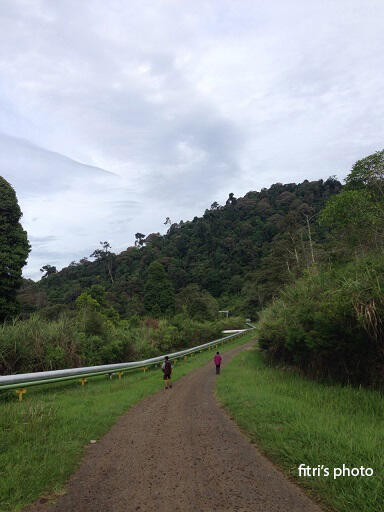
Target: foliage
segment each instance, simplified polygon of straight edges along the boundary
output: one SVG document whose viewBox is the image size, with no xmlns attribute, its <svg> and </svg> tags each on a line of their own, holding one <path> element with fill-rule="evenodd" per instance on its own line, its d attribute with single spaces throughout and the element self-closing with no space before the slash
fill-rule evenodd
<svg viewBox="0 0 384 512">
<path fill-rule="evenodd" d="M 57 268 L 54 266 L 48 264 L 46 265 L 45 265 L 39 270 L 45 274 L 41 277 L 44 278 L 45 278 L 57 272 Z"/>
<path fill-rule="evenodd" d="M 135 247 L 130 247 L 118 255 L 104 256 L 104 249 L 97 249 L 101 252 L 94 262 L 83 259 L 23 290 L 20 296 L 26 314 L 54 304 L 66 304 L 73 309 L 76 298 L 86 289 L 94 285 L 101 285 L 106 289 L 108 304 L 114 307 L 123 318 L 150 313 L 160 317 L 168 314 L 174 308 L 169 280 L 177 297 L 189 285 L 197 285 L 203 294 L 192 304 L 183 304 L 177 299 L 176 307 L 178 311 L 185 306 L 193 317 L 213 317 L 213 304 L 210 295 L 226 310 L 233 302 L 238 313 L 253 317 L 275 297 L 283 285 L 292 281 L 313 263 L 307 222 L 309 218 L 313 251 L 316 262 L 329 258 L 324 246 L 324 229 L 316 224 L 316 215 L 324 205 L 327 199 L 340 191 L 342 185 L 333 178 L 323 181 L 305 181 L 300 184 L 277 184 L 258 192 L 252 191 L 237 199 L 232 192 L 225 205 L 221 207 L 217 201 L 200 217 L 187 222 L 171 223 L 166 235 L 136 233 Z M 165 282 L 170 294 L 170 301 L 155 283 L 156 278 L 150 278 L 149 266 L 155 262 L 163 266 L 167 280 L 158 266 L 158 279 Z M 107 259 L 110 263 L 112 279 L 106 264 Z M 161 305 L 156 306 L 157 297 L 161 297 Z"/>
<path fill-rule="evenodd" d="M 27 234 L 22 228 L 20 221 L 22 214 L 18 204 L 15 192 L 11 186 L 4 178 L 0 177 L 0 322 L 15 315 L 18 310 L 18 304 L 16 298 L 16 294 L 22 283 L 22 279 L 21 275 L 22 269 L 26 262 L 30 248 L 27 238 Z"/>
<path fill-rule="evenodd" d="M 221 331 L 228 327 L 243 327 L 243 320 L 238 318 L 214 322 L 199 322 L 181 314 L 170 320 L 157 320 L 133 318 L 129 321 L 111 319 L 104 308 L 85 292 L 78 299 L 79 311 L 75 314 L 62 313 L 56 320 L 47 320 L 45 315 L 34 314 L 25 320 L 17 320 L 0 326 L 0 374 L 22 373 L 119 362 L 155 356 L 173 350 L 200 344 L 213 339 L 221 337 Z"/>
<path fill-rule="evenodd" d="M 92 297 L 90 293 L 89 292 L 85 290 L 76 300 L 76 305 L 80 310 L 95 311 L 99 309 L 100 309 L 100 305 L 98 301 Z"/>
<path fill-rule="evenodd" d="M 100 243 L 102 249 L 97 249 L 89 256 L 102 263 L 105 269 L 106 276 L 111 280 L 112 285 L 114 281 L 113 275 L 114 259 L 115 255 L 110 251 L 111 245 L 106 241 Z M 74 265 L 72 266 L 77 266 L 73 261 Z"/>
<path fill-rule="evenodd" d="M 189 317 L 199 320 L 213 320 L 217 318 L 219 309 L 217 301 L 213 298 L 211 294 L 205 290 L 203 290 L 196 284 L 189 284 L 184 289 L 179 292 L 176 299 L 179 310 L 185 310 Z"/>
<path fill-rule="evenodd" d="M 166 314 L 169 314 L 173 312 L 175 303 L 174 293 L 171 281 L 168 277 L 163 266 L 158 262 L 152 262 L 149 266 L 144 291 L 144 305 L 147 312 L 156 317 Z"/>
<path fill-rule="evenodd" d="M 311 272 L 283 291 L 279 299 L 262 313 L 258 328 L 260 345 L 274 362 L 287 363 L 298 367 L 311 376 L 326 378 L 330 377 L 345 383 L 363 384 L 381 386 L 383 382 L 384 366 L 384 332 L 382 320 L 384 316 L 384 264 L 381 253 L 361 257 L 346 264 L 333 265 L 328 270 L 323 269 L 319 272 Z"/>
<path fill-rule="evenodd" d="M 363 384 L 382 387 L 384 383 L 384 293 L 384 270 L 383 257 L 384 225 L 382 184 L 383 176 L 382 172 L 384 152 L 378 152 L 356 162 L 346 180 L 347 186 L 341 193 L 330 198 L 319 216 L 320 226 L 329 230 L 325 235 L 324 243 L 329 249 L 330 257 L 328 263 L 310 267 L 302 277 L 288 285 L 280 294 L 278 299 L 262 313 L 259 326 L 261 347 L 266 351 L 272 361 L 294 365 L 310 375 L 324 378 L 329 377 L 345 383 Z"/>
<path fill-rule="evenodd" d="M 346 180 L 346 185 L 348 189 L 354 189 L 367 188 L 374 192 L 383 199 L 384 187 L 384 150 L 378 151 L 356 162 L 353 167 Z"/>
<path fill-rule="evenodd" d="M 383 212 L 384 204 L 383 197 L 381 201 L 376 200 L 371 191 L 364 189 L 350 190 L 346 190 L 336 196 L 332 197 L 321 212 L 319 218 L 320 223 L 328 228 L 349 248 L 355 249 L 361 247 L 375 247 L 382 246 L 384 231 L 384 219 Z"/>
</svg>

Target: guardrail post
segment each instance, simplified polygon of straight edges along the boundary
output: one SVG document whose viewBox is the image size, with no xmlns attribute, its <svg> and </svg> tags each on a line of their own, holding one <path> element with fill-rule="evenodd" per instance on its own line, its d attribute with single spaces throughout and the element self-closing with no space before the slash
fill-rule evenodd
<svg viewBox="0 0 384 512">
<path fill-rule="evenodd" d="M 23 396 L 26 392 L 27 390 L 24 388 L 19 388 L 21 389 L 16 389 L 16 394 L 18 394 L 18 400 L 21 401 L 23 400 Z"/>
</svg>

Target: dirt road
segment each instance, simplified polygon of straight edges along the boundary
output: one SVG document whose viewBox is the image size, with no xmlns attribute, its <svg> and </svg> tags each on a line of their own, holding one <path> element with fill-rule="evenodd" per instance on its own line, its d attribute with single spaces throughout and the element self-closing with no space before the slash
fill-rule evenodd
<svg viewBox="0 0 384 512">
<path fill-rule="evenodd" d="M 295 485 L 290 482 L 264 457 L 247 440 L 216 402 L 213 392 L 216 377 L 213 362 L 176 382 L 172 390 L 162 391 L 144 400 L 135 406 L 117 422 L 108 434 L 97 443 L 89 447 L 79 469 L 69 481 L 66 494 L 60 497 L 55 505 L 37 503 L 28 508 L 28 512 L 117 512 L 122 511 L 163 512 L 189 511 L 306 512 L 320 512 L 320 508 L 306 497 Z M 224 353 L 224 363 L 228 361 L 245 346 Z"/>
</svg>

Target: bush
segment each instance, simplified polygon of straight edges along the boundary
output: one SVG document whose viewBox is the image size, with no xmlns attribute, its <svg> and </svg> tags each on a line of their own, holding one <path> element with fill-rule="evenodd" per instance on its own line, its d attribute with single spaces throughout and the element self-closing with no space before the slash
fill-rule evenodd
<svg viewBox="0 0 384 512">
<path fill-rule="evenodd" d="M 242 325 L 241 319 L 233 319 L 217 322 L 199 322 L 181 314 L 171 319 L 159 319 L 146 318 L 141 323 L 137 317 L 127 321 L 113 321 L 98 310 L 83 307 L 76 316 L 62 313 L 58 320 L 49 321 L 38 314 L 31 315 L 28 320 L 19 320 L 0 326 L 0 373 L 7 374 L 60 369 L 69 367 L 84 366 L 123 362 L 152 357 L 206 342 L 222 336 L 221 332 L 225 328 Z"/>
<path fill-rule="evenodd" d="M 35 313 L 26 321 L 15 320 L 12 324 L 3 324 L 0 328 L 0 371 L 4 374 L 49 370 L 78 365 L 80 360 L 77 354 L 74 322 L 63 315 L 59 320 L 50 322 L 43 319 Z"/>
<path fill-rule="evenodd" d="M 362 384 L 380 386 L 384 385 L 384 329 L 383 325 L 384 311 L 384 262 L 381 254 L 371 254 L 351 262 L 326 269 L 314 270 L 283 291 L 279 299 L 263 312 L 258 327 L 260 347 L 266 351 L 272 361 L 296 365 L 309 375 L 319 377 L 329 377 L 345 383 Z"/>
</svg>

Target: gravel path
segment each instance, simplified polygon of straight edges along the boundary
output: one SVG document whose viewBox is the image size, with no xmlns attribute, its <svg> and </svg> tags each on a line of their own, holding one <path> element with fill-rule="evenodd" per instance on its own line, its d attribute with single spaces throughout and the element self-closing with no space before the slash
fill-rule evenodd
<svg viewBox="0 0 384 512">
<path fill-rule="evenodd" d="M 161 512 L 193 511 L 302 512 L 321 512 L 320 508 L 304 495 L 300 489 L 284 477 L 245 437 L 217 403 L 213 393 L 216 377 L 213 362 L 175 382 L 173 389 L 159 392 L 138 403 L 119 419 L 107 435 L 94 445 L 90 445 L 78 470 L 69 481 L 66 494 L 60 497 L 55 505 L 39 502 L 28 508 L 27 512 L 118 512 L 122 511 Z M 251 346 L 247 344 L 224 354 L 224 363 L 229 361 L 236 353 Z"/>
</svg>

